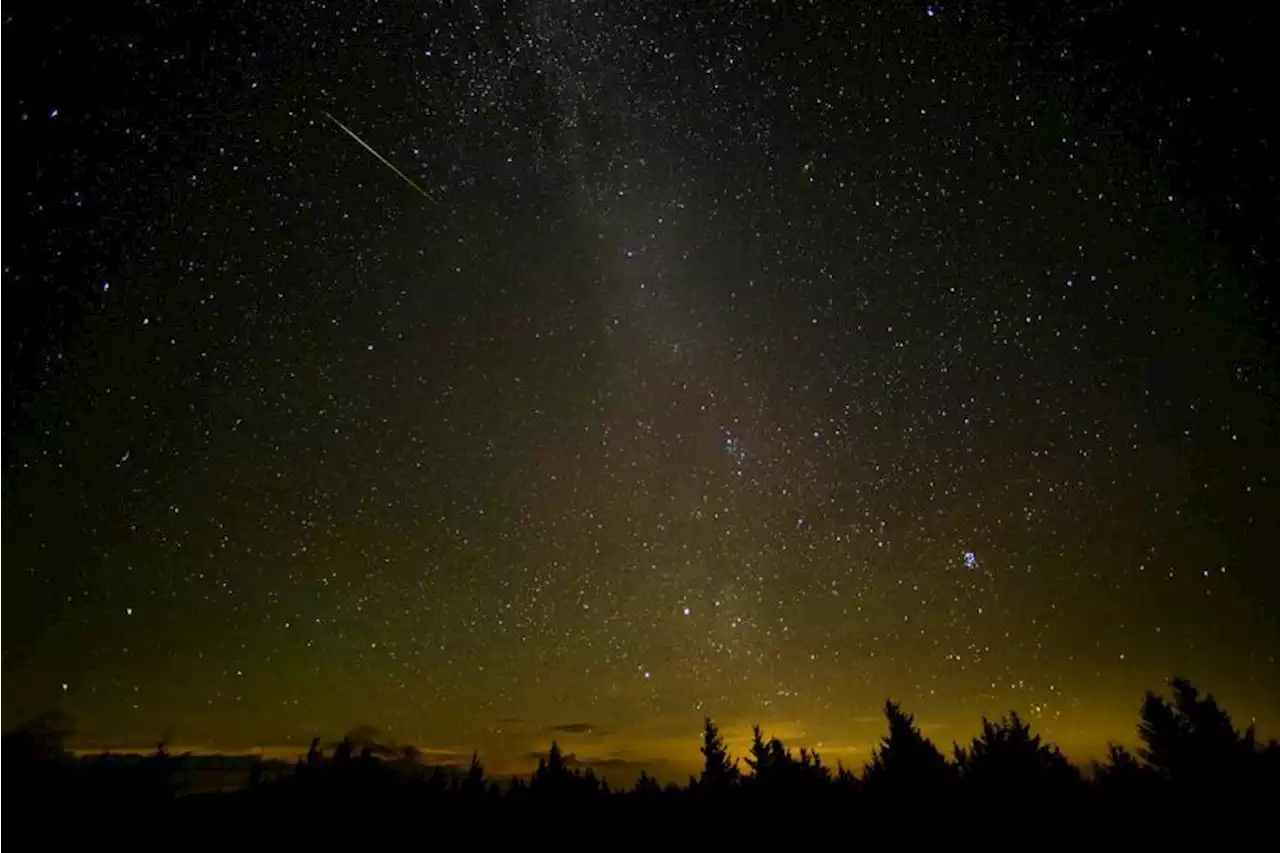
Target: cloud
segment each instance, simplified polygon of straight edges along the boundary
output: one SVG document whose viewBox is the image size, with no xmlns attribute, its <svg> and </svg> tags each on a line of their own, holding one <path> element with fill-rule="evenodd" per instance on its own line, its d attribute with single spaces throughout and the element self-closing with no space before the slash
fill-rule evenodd
<svg viewBox="0 0 1280 853">
<path fill-rule="evenodd" d="M 683 763 L 660 757 L 624 757 L 617 755 L 594 757 L 574 757 L 572 766 L 592 769 L 599 776 L 607 780 L 614 786 L 632 786 L 642 771 L 664 783 L 673 782 L 684 783 L 692 771 L 696 773 L 696 768 L 691 768 Z"/>
<path fill-rule="evenodd" d="M 417 747 L 421 761 L 439 764 L 456 764 L 469 763 L 474 752 L 463 749 L 450 748 Z"/>
<path fill-rule="evenodd" d="M 588 722 L 574 722 L 555 725 L 551 726 L 544 730 L 547 734 L 585 734 L 597 736 L 604 736 L 613 733 L 609 730 Z"/>
</svg>

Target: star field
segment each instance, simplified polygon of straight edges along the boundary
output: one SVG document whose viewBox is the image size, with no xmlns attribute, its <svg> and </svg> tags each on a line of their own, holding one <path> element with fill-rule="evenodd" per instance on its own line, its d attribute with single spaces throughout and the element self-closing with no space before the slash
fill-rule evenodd
<svg viewBox="0 0 1280 853">
<path fill-rule="evenodd" d="M 1276 172 L 1251 95 L 1262 86 L 1211 29 L 1072 4 L 1049 22 L 989 4 L 530 4 L 130 4 L 124 12 L 10 14 L 4 29 L 24 71 L 5 99 L 10 149 L 5 252 L 4 659 L 6 726 L 50 706 L 67 711 L 85 746 L 150 745 L 160 736 L 213 749 L 294 745 L 369 723 L 402 742 L 517 761 L 557 732 L 597 759 L 694 763 L 702 715 L 723 719 L 732 738 L 753 721 L 856 764 L 881 730 L 877 709 L 892 695 L 946 740 L 967 738 L 982 717 L 1017 709 L 1074 757 L 1130 738 L 1142 691 L 1185 673 L 1273 734 L 1280 694 L 1272 524 L 1280 505 L 1273 281 Z"/>
</svg>

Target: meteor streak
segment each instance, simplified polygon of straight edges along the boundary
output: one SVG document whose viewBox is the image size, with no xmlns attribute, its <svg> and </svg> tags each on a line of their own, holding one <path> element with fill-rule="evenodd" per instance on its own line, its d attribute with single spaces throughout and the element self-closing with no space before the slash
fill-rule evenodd
<svg viewBox="0 0 1280 853">
<path fill-rule="evenodd" d="M 398 176 L 411 187 L 425 198 L 434 202 L 434 198 L 404 173 L 384 157 L 349 128 L 329 112 L 324 111 L 324 115 Z"/>
</svg>

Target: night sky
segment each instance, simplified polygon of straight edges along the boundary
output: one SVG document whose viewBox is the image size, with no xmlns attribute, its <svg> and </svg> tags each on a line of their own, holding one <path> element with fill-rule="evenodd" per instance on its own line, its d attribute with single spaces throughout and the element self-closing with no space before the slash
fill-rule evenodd
<svg viewBox="0 0 1280 853">
<path fill-rule="evenodd" d="M 1280 190 L 1259 23 L 1220 7 L 1215 22 L 1078 2 L 1044 14 L 996 3 L 531 3 L 112 3 L 69 17 L 55 4 L 5 13 L 3 639 L 5 727 L 52 707 L 71 715 L 78 746 L 298 750 L 364 723 L 445 758 L 479 748 L 494 768 L 515 769 L 556 736 L 580 761 L 680 778 L 696 761 L 702 716 L 721 720 L 736 752 L 750 723 L 859 767 L 884 726 L 877 710 L 892 695 L 943 745 L 1015 707 L 1075 759 L 1101 754 L 1108 739 L 1131 742 L 1143 691 L 1185 674 L 1270 736 L 1280 722 L 1280 593 L 1275 560 L 1280 481 L 1275 282 Z"/>
</svg>

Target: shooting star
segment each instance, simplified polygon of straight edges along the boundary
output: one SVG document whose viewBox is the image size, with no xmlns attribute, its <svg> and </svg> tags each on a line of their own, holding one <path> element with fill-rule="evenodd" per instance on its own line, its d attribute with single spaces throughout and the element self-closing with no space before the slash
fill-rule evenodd
<svg viewBox="0 0 1280 853">
<path fill-rule="evenodd" d="M 344 124 L 330 113 L 326 111 L 323 114 L 370 153 L 391 170 L 411 187 L 425 198 L 434 202 L 434 198 L 421 187 Z"/>
</svg>

